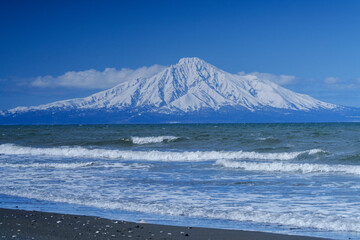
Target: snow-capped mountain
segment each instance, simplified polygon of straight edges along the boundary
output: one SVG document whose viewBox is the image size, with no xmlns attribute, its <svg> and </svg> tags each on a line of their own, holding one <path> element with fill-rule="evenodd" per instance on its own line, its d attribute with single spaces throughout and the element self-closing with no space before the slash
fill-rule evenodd
<svg viewBox="0 0 360 240">
<path fill-rule="evenodd" d="M 215 121 L 225 116 L 238 120 L 233 121 L 243 121 L 256 118 L 265 114 L 269 120 L 274 114 L 282 115 L 279 121 L 285 116 L 291 120 L 291 116 L 300 114 L 315 117 L 311 112 L 332 113 L 342 111 L 343 107 L 317 100 L 307 95 L 296 93 L 267 80 L 261 79 L 254 75 L 241 75 L 228 73 L 198 58 L 183 58 L 176 64 L 171 66 L 148 78 L 136 78 L 120 84 L 108 90 L 97 93 L 85 98 L 72 99 L 31 107 L 19 107 L 3 112 L 2 116 L 9 117 L 26 116 L 25 119 L 32 119 L 32 115 L 42 123 L 41 117 L 45 116 L 46 122 L 55 123 L 61 123 L 61 119 L 68 118 L 72 119 L 76 122 L 86 121 L 93 118 L 95 123 L 108 122 L 129 122 L 133 121 L 148 122 L 151 118 L 151 122 L 162 121 L 197 121 L 196 119 L 204 119 L 197 122 Z"/>
<path fill-rule="evenodd" d="M 196 111 L 204 108 L 208 108 L 216 110 L 224 106 L 241 107 L 252 111 L 267 107 L 296 110 L 331 109 L 337 108 L 338 106 L 317 100 L 307 95 L 296 93 L 267 80 L 260 79 L 253 75 L 246 75 L 242 76 L 228 73 L 219 69 L 212 65 L 198 58 L 182 58 L 178 63 L 169 67 L 155 75 L 149 78 L 138 78 L 120 84 L 108 90 L 97 93 L 85 98 L 60 101 L 44 105 L 32 107 L 19 107 L 9 111 L 13 113 L 21 111 L 43 110 L 55 108 L 58 109 L 100 109 L 105 108 L 122 110 L 132 108 L 146 108 L 153 112 L 190 111 Z"/>
</svg>

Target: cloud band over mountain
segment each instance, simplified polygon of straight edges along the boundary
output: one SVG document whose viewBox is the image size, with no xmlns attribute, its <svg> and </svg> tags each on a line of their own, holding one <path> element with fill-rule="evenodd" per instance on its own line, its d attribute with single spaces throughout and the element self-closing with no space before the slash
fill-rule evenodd
<svg viewBox="0 0 360 240">
<path fill-rule="evenodd" d="M 81 71 L 70 71 L 58 76 L 53 76 L 49 75 L 36 77 L 35 80 L 31 81 L 30 85 L 34 87 L 47 88 L 62 87 L 88 89 L 108 89 L 120 83 L 139 78 L 148 78 L 158 73 L 167 67 L 165 66 L 155 64 L 149 67 L 144 66 L 136 69 L 123 68 L 119 70 L 115 68 L 105 68 L 104 71 L 99 71 L 92 69 Z M 237 74 L 241 76 L 252 75 L 262 80 L 268 80 L 276 83 L 280 85 L 287 85 L 294 84 L 296 77 L 294 76 L 281 74 L 279 75 L 268 73 L 252 72 L 250 73 L 240 72 Z"/>
<path fill-rule="evenodd" d="M 142 67 L 134 70 L 125 68 L 118 70 L 114 68 L 107 68 L 103 71 L 98 71 L 94 69 L 91 69 L 83 71 L 70 71 L 60 76 L 55 77 L 50 75 L 44 76 L 40 76 L 31 82 L 32 86 L 45 88 L 46 87 L 68 87 L 73 88 L 96 89 L 107 89 L 112 87 L 122 82 L 138 78 L 147 78 L 152 76 L 156 74 L 165 68 L 165 66 L 158 65 L 154 65 L 149 67 Z"/>
</svg>

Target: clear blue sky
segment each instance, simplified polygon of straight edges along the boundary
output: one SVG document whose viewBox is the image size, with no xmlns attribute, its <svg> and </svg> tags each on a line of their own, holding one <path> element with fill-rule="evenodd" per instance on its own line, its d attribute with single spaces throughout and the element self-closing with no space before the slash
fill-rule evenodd
<svg viewBox="0 0 360 240">
<path fill-rule="evenodd" d="M 49 75 L 56 77 L 70 71 L 82 71 L 90 69 L 101 71 L 109 67 L 118 69 L 125 68 L 136 69 L 143 66 L 175 64 L 182 57 L 197 56 L 228 72 L 236 73 L 242 71 L 290 75 L 296 77 L 294 82 L 285 86 L 295 91 L 308 94 L 321 100 L 337 104 L 360 107 L 360 1 L 303 0 L 281 1 L 276 0 L 258 1 L 209 1 L 138 1 L 134 0 L 122 1 L 15 1 L 5 0 L 0 2 L 0 109 L 8 109 L 19 105 L 28 106 L 69 98 L 86 96 L 99 90 L 64 86 L 40 87 L 29 84 L 37 77 Z"/>
</svg>

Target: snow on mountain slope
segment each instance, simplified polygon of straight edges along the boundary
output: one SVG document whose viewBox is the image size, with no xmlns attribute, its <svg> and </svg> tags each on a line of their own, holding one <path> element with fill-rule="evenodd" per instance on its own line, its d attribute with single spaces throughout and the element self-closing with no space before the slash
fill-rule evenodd
<svg viewBox="0 0 360 240">
<path fill-rule="evenodd" d="M 18 107 L 8 111 L 12 113 L 50 109 L 59 110 L 86 109 L 109 109 L 114 110 L 143 109 L 154 112 L 165 112 L 182 111 L 184 112 L 195 111 L 202 109 L 210 109 L 217 110 L 223 107 L 229 107 L 242 108 L 253 111 L 268 107 L 281 109 L 310 111 L 308 110 L 331 110 L 339 107 L 337 105 L 326 103 L 315 99 L 307 95 L 296 93 L 267 80 L 260 79 L 254 75 L 241 75 L 231 74 L 221 70 L 210 64 L 198 58 L 182 58 L 178 63 L 167 68 L 155 75 L 149 78 L 139 78 L 124 82 L 108 90 L 97 93 L 85 98 L 73 99 L 62 101 L 31 107 Z"/>
</svg>

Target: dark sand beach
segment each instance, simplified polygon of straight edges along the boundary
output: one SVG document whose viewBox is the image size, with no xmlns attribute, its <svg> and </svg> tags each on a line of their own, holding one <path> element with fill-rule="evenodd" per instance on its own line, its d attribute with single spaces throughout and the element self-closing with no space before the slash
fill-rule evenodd
<svg viewBox="0 0 360 240">
<path fill-rule="evenodd" d="M 138 223 L 112 220 L 97 217 L 50 213 L 0 208 L 0 239 L 19 239 L 26 240 L 30 239 L 45 240 L 58 240 L 81 239 L 87 240 L 94 239 L 170 239 L 203 240 L 201 239 L 221 240 L 234 239 L 259 240 L 263 239 L 270 240 L 302 240 L 321 239 L 310 237 L 285 235 L 250 231 L 228 230 L 205 228 L 171 226 L 143 223 Z"/>
</svg>

